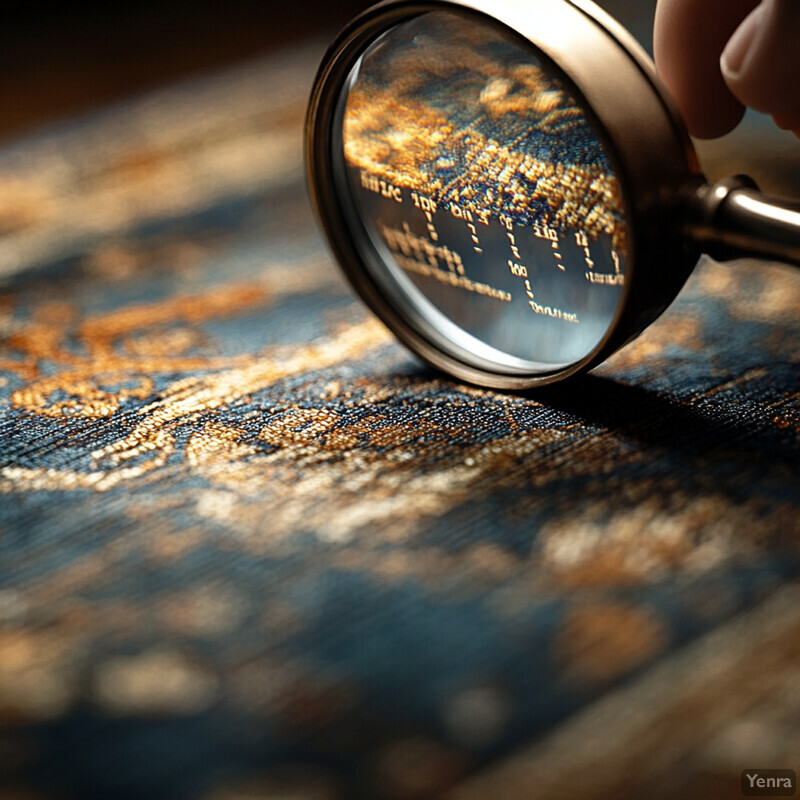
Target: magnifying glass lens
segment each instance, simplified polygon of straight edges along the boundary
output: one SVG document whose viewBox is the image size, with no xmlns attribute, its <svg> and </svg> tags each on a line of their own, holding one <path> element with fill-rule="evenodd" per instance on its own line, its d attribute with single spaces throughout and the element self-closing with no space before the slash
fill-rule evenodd
<svg viewBox="0 0 800 800">
<path fill-rule="evenodd" d="M 545 373 L 580 362 L 597 348 L 613 323 L 625 291 L 626 233 L 623 194 L 597 127 L 568 88 L 567 80 L 528 43 L 501 27 L 467 14 L 432 11 L 395 25 L 373 42 L 353 67 L 340 99 L 332 153 L 338 164 L 337 191 L 365 265 L 373 281 L 422 335 L 462 360 L 482 368 L 523 373 Z"/>
</svg>

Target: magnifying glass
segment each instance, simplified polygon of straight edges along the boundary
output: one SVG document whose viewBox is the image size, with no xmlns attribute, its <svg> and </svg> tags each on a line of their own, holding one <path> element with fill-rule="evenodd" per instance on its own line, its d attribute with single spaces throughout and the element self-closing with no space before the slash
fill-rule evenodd
<svg viewBox="0 0 800 800">
<path fill-rule="evenodd" d="M 619 24 L 589 0 L 449 0 L 445 2 L 389 1 L 365 11 L 344 30 L 326 55 L 313 87 L 306 125 L 306 161 L 313 204 L 336 258 L 363 300 L 407 346 L 426 361 L 460 379 L 495 388 L 522 389 L 554 382 L 594 367 L 640 333 L 672 302 L 703 252 L 721 261 L 748 254 L 800 265 L 800 204 L 765 198 L 750 179 L 741 175 L 710 186 L 705 180 L 685 127 L 659 82 L 649 57 Z"/>
</svg>

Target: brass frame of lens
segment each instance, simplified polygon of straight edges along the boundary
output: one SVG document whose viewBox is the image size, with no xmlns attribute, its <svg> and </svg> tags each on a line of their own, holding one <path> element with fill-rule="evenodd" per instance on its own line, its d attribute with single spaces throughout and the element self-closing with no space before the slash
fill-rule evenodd
<svg viewBox="0 0 800 800">
<path fill-rule="evenodd" d="M 326 54 L 313 86 L 306 124 L 306 162 L 311 198 L 318 218 L 336 258 L 359 295 L 405 345 L 429 363 L 462 380 L 494 388 L 520 390 L 551 383 L 596 366 L 649 325 L 673 301 L 701 254 L 690 235 L 684 235 L 686 197 L 698 196 L 706 184 L 685 128 L 659 82 L 649 58 L 623 27 L 588 0 L 458 0 L 423 2 L 390 0 L 365 11 L 344 30 Z M 532 44 L 535 56 L 553 64 L 578 102 L 582 100 L 605 145 L 621 185 L 626 208 L 627 242 L 626 281 L 617 314 L 605 336 L 587 356 L 568 367 L 547 373 L 522 374 L 477 365 L 436 343 L 405 309 L 386 296 L 364 264 L 362 245 L 347 218 L 336 177 L 338 154 L 333 152 L 338 101 L 352 68 L 367 47 L 386 30 L 414 16 L 439 9 L 475 16 L 477 24 L 501 24 Z"/>
</svg>

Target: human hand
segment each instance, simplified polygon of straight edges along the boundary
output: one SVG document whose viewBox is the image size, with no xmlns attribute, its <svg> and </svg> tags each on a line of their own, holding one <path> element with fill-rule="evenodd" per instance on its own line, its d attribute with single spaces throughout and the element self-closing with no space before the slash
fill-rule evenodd
<svg viewBox="0 0 800 800">
<path fill-rule="evenodd" d="M 658 0 L 654 34 L 655 61 L 662 79 L 675 98 L 691 134 L 700 138 L 715 138 L 732 130 L 742 118 L 746 106 L 771 115 L 779 127 L 793 131 L 800 139 L 800 0 L 705 0 Z"/>
</svg>

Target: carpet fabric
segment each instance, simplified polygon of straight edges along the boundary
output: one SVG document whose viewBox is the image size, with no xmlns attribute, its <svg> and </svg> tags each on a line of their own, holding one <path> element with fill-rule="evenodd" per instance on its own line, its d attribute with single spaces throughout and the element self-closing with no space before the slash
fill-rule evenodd
<svg viewBox="0 0 800 800">
<path fill-rule="evenodd" d="M 364 309 L 344 283 L 315 230 L 302 180 L 301 119 L 320 46 L 308 46 L 119 105 L 0 148 L 0 784 L 4 798 L 402 800 L 460 792 L 469 797 L 739 797 L 739 771 L 753 766 L 784 767 L 800 713 L 797 597 L 790 585 L 799 574 L 800 274 L 778 265 L 702 263 L 672 308 L 642 336 L 589 376 L 530 395 L 503 394 L 457 383 L 421 365 Z"/>
</svg>

